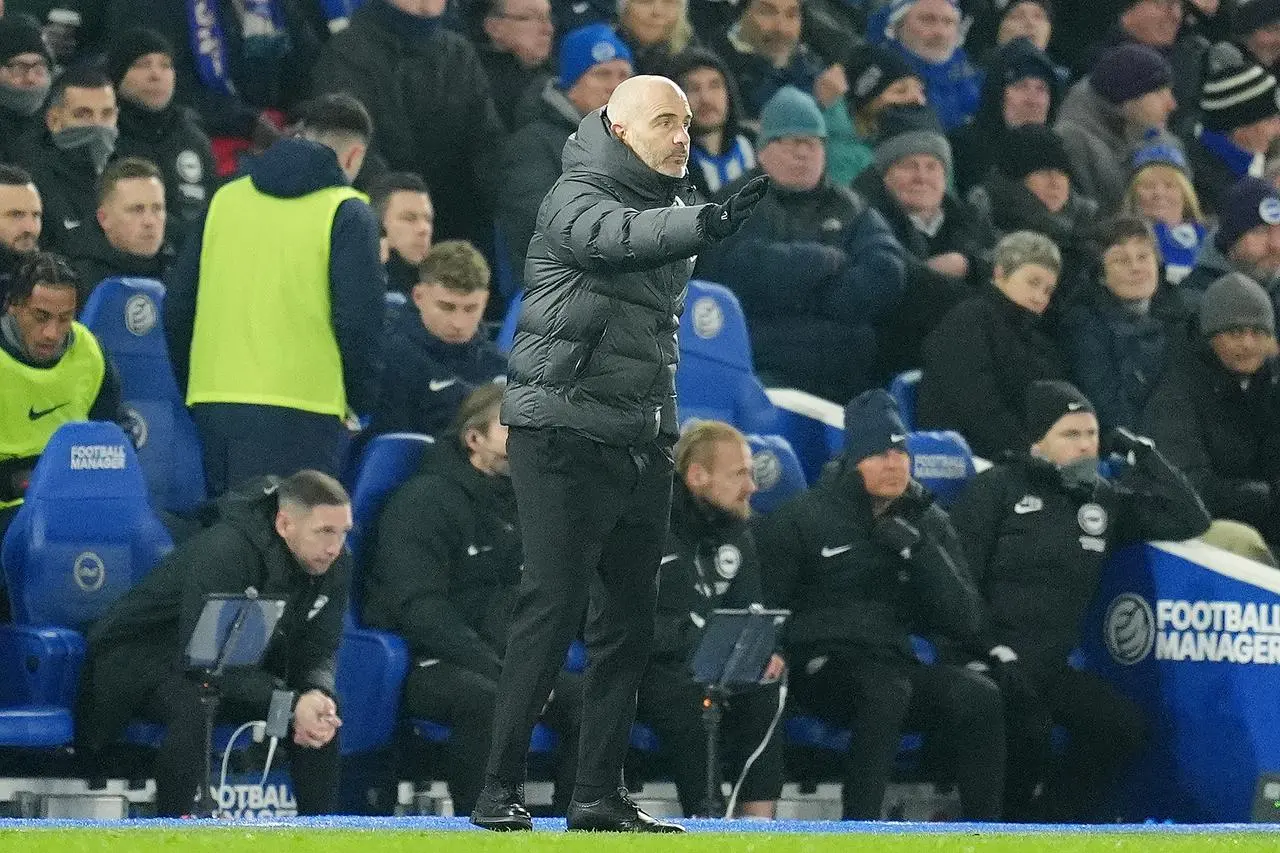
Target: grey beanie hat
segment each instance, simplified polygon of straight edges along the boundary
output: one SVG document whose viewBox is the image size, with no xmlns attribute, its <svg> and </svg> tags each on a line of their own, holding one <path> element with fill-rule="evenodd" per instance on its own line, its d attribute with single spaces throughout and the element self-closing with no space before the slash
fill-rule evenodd
<svg viewBox="0 0 1280 853">
<path fill-rule="evenodd" d="M 1270 297 L 1264 289 L 1252 279 L 1238 271 L 1221 276 L 1206 289 L 1201 303 L 1199 320 L 1201 332 L 1206 338 L 1231 329 L 1247 328 L 1262 329 L 1275 336 L 1275 311 Z"/>
<path fill-rule="evenodd" d="M 909 105 L 891 107 L 885 110 L 879 118 L 880 133 L 874 149 L 874 162 L 877 169 L 882 173 L 898 160 L 911 155 L 931 155 L 940 161 L 949 181 L 953 171 L 953 161 L 951 147 L 934 112 L 928 107 Z"/>
</svg>

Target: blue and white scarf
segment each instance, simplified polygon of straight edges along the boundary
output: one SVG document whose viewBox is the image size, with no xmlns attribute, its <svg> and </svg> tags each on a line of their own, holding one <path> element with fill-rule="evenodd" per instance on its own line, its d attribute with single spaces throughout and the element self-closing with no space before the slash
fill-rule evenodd
<svg viewBox="0 0 1280 853">
<path fill-rule="evenodd" d="M 205 86 L 226 95 L 235 96 L 236 92 L 229 70 L 225 36 L 217 7 L 217 0 L 187 0 L 189 32 L 199 78 Z M 261 59 L 279 58 L 289 51 L 289 43 L 282 11 L 276 0 L 243 0 L 244 10 L 243 26 L 244 50 L 247 57 Z"/>
</svg>

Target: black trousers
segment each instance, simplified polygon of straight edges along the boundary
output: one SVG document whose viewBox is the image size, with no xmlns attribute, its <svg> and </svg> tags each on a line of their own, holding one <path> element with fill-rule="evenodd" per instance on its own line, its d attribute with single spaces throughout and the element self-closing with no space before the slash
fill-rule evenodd
<svg viewBox="0 0 1280 853">
<path fill-rule="evenodd" d="M 585 635 L 590 660 L 585 674 L 576 795 L 595 797 L 622 784 L 622 771 L 635 712 L 637 689 L 652 648 L 655 614 L 656 578 L 669 520 L 673 465 L 668 449 L 655 443 L 638 449 L 603 445 L 563 429 L 516 429 L 509 431 L 508 448 L 512 480 L 521 520 L 525 565 L 516 599 L 495 712 L 488 775 L 507 782 L 524 780 L 530 731 L 545 703 L 590 599 Z"/>
<path fill-rule="evenodd" d="M 451 663 L 419 661 L 411 669 L 404 688 L 403 705 L 405 717 L 424 718 L 448 724 L 452 728 L 446 747 L 446 777 L 456 814 L 470 814 L 484 782 L 484 768 L 491 744 L 491 735 L 498 685 L 493 679 Z M 541 719 L 559 735 L 553 808 L 560 814 L 567 806 L 576 776 L 577 754 L 582 712 L 582 676 L 562 671 L 556 677 L 552 699 Z"/>
<path fill-rule="evenodd" d="M 1009 819 L 1061 822 L 1109 821 L 1115 816 L 1102 813 L 1101 795 L 1123 766 L 1135 758 L 1144 746 L 1147 729 L 1145 715 L 1137 705 L 1094 674 L 1067 668 L 1029 678 L 1031 690 L 1005 692 L 1009 736 L 1006 808 Z M 1056 762 L 1051 755 L 1050 732 L 1054 723 L 1066 729 L 1068 737 L 1066 753 Z M 1043 784 L 1043 796 L 1033 800 L 1036 789 Z"/>
<path fill-rule="evenodd" d="M 216 497 L 248 480 L 265 475 L 289 476 L 303 469 L 314 469 L 335 477 L 340 476 L 344 454 L 350 439 L 342 420 L 337 417 L 281 407 L 222 403 L 206 403 L 192 406 L 191 413 L 201 440 L 203 461 L 209 497 Z"/>
<path fill-rule="evenodd" d="M 702 716 L 703 687 L 692 680 L 688 673 L 669 666 L 651 665 L 645 672 L 638 694 L 638 718 L 653 728 L 660 738 L 662 760 L 675 783 L 685 817 L 708 815 L 709 804 L 705 803 L 707 735 Z M 747 759 L 763 740 L 778 707 L 779 687 L 775 684 L 735 693 L 726 704 L 721 727 L 721 753 L 729 769 L 728 781 L 735 781 Z M 784 773 L 780 734 L 777 728 L 744 780 L 737 803 L 777 800 L 781 792 Z"/>
<path fill-rule="evenodd" d="M 76 716 L 76 745 L 90 775 L 110 776 L 110 767 L 103 766 L 105 757 L 131 719 L 139 716 L 166 724 L 166 734 L 154 763 L 158 815 L 173 817 L 189 814 L 204 778 L 204 719 L 198 683 L 167 666 L 173 651 L 146 644 L 126 644 L 94 654 L 85 662 Z M 337 807 L 340 732 L 322 749 L 297 747 L 291 737 L 280 741 L 289 758 L 290 772 L 300 815 L 333 814 Z M 220 707 L 219 722 L 239 722 L 265 718 L 267 710 L 229 697 Z"/>
<path fill-rule="evenodd" d="M 852 736 L 844 762 L 843 819 L 878 820 L 903 731 L 922 731 L 931 763 L 958 785 L 964 819 L 991 820 L 1000 817 L 1006 749 L 1000 691 L 994 682 L 985 676 L 957 666 L 870 658 L 848 651 L 794 654 L 792 681 L 796 704 L 834 723 L 851 726 Z"/>
</svg>

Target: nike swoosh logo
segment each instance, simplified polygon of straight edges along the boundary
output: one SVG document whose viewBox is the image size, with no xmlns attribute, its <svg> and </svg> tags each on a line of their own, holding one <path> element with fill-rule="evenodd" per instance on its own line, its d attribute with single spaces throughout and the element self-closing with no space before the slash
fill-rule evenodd
<svg viewBox="0 0 1280 853">
<path fill-rule="evenodd" d="M 439 392 L 457 383 L 458 379 L 456 377 L 446 380 L 433 380 L 429 381 L 428 385 L 430 392 Z"/>
<path fill-rule="evenodd" d="M 659 565 L 665 565 L 671 562 L 678 560 L 681 556 L 678 554 L 670 554 L 662 557 Z"/>
<path fill-rule="evenodd" d="M 82 224 L 80 220 L 65 219 L 63 224 L 65 230 L 72 230 L 78 228 Z"/>
<path fill-rule="evenodd" d="M 475 557 L 482 553 L 486 553 L 492 551 L 494 546 L 486 545 L 478 547 L 474 544 L 469 545 L 467 550 L 468 556 Z"/>
<path fill-rule="evenodd" d="M 31 421 L 37 420 L 69 404 L 69 402 L 65 402 L 54 407 L 42 410 L 37 410 L 33 407 L 29 408 L 28 416 Z"/>
<path fill-rule="evenodd" d="M 852 550 L 853 546 L 851 543 L 846 545 L 833 547 L 824 546 L 821 550 L 821 556 L 825 558 L 829 558 Z"/>
<path fill-rule="evenodd" d="M 891 432 L 890 438 L 891 442 L 896 444 L 902 442 L 906 441 L 907 436 L 903 434 L 892 434 Z"/>
<path fill-rule="evenodd" d="M 1037 511 L 1042 507 L 1020 503 L 1014 506 L 1014 510 L 1016 514 L 1028 514 Z"/>
</svg>

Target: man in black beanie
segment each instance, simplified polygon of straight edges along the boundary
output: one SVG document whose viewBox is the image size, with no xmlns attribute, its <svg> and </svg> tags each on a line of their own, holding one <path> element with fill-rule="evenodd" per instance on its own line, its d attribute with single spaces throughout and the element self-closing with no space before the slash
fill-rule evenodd
<svg viewBox="0 0 1280 853">
<path fill-rule="evenodd" d="M 764 577 L 766 603 L 793 609 L 785 640 L 796 704 L 853 732 L 844 761 L 843 818 L 878 819 L 902 731 L 923 731 L 930 751 L 942 756 L 950 778 L 958 785 L 964 819 L 989 820 L 999 818 L 1004 762 L 1004 728 L 997 686 L 985 676 L 960 666 L 921 664 L 912 651 L 911 633 L 939 634 L 969 645 L 981 635 L 981 603 L 948 517 L 921 485 L 911 479 L 905 429 L 892 397 L 879 388 L 859 394 L 845 409 L 845 449 L 831 470 L 811 489 L 762 519 L 756 530 Z"/>
<path fill-rule="evenodd" d="M 1004 689 L 1009 736 L 1004 817 L 1015 820 L 1086 821 L 1107 819 L 1096 799 L 1106 783 L 1144 744 L 1146 722 L 1140 709 L 1097 676 L 1071 668 L 1067 658 L 1080 641 L 1080 621 L 1095 592 L 1102 567 L 1113 552 L 1131 543 L 1151 539 L 1180 541 L 1202 534 L 1211 523 L 1203 504 L 1184 476 L 1166 461 L 1150 440 L 1116 430 L 1109 446 L 1133 462 L 1118 480 L 1103 479 L 1098 470 L 1099 427 L 1091 404 L 1074 386 L 1062 381 L 1038 381 L 1027 388 L 1025 422 L 1028 434 L 1037 437 L 1027 451 L 978 475 L 952 509 L 952 519 L 987 609 L 981 643 L 972 649 Z M 1049 772 L 1049 736 L 1053 722 L 1069 732 L 1069 749 L 1061 765 Z M 1042 802 L 1032 803 L 1034 789 L 1047 779 Z"/>
<path fill-rule="evenodd" d="M 12 162 L 12 143 L 21 136 L 34 132 L 41 125 L 41 110 L 50 87 L 52 59 L 42 38 L 40 26 L 33 18 L 19 13 L 0 18 L 0 162 Z"/>
<path fill-rule="evenodd" d="M 172 245 L 180 246 L 189 227 L 203 215 L 213 191 L 215 167 L 209 139 L 201 129 L 194 113 L 185 106 L 174 102 L 176 79 L 173 63 L 173 48 L 164 36 L 151 29 L 131 29 L 114 38 L 106 62 L 106 70 L 118 94 L 118 139 L 114 155 L 139 157 L 156 164 L 162 172 L 169 220 L 168 233 Z"/>
</svg>

